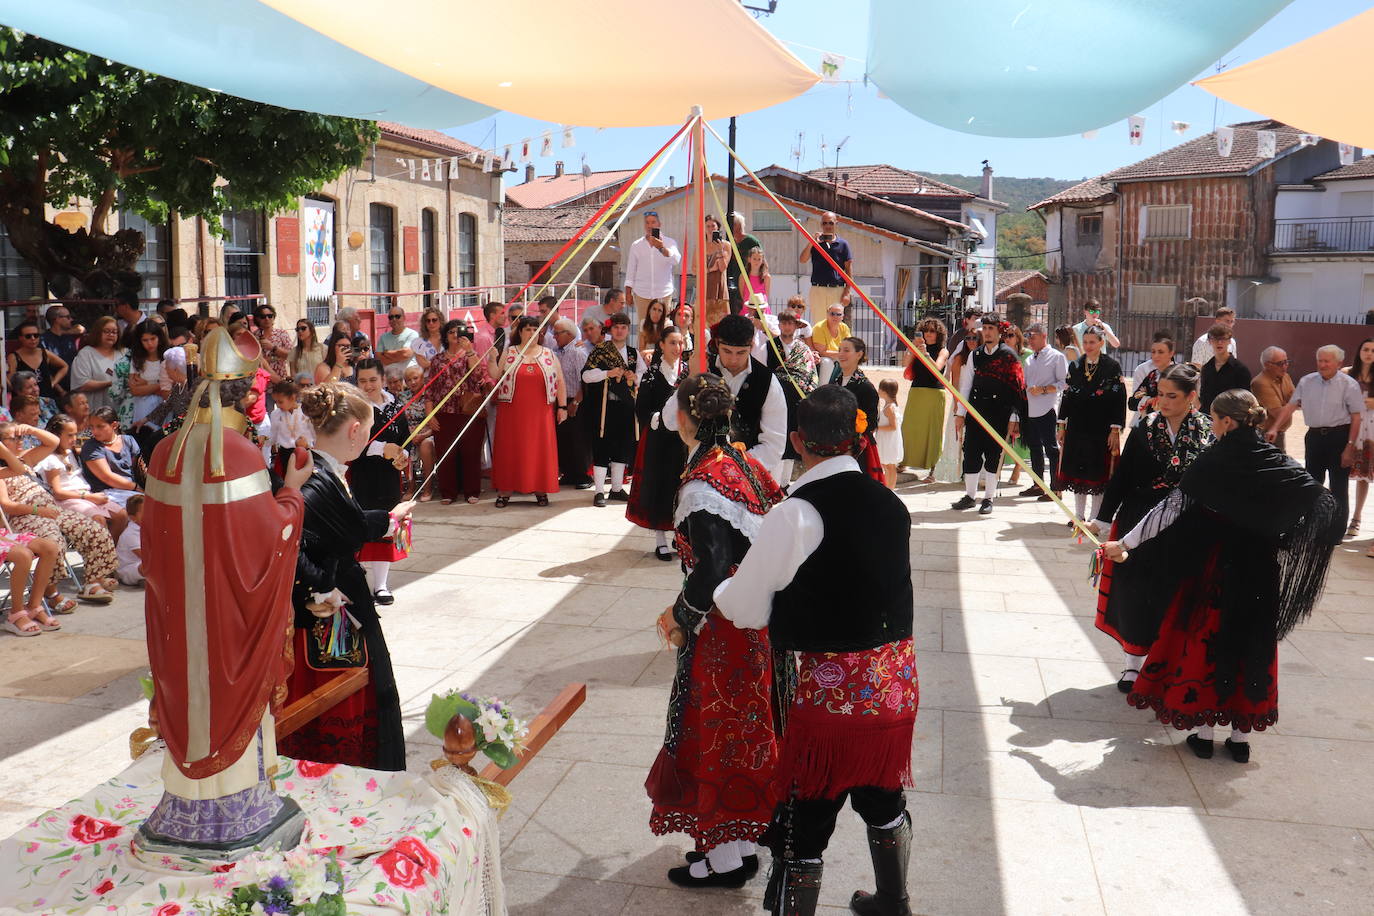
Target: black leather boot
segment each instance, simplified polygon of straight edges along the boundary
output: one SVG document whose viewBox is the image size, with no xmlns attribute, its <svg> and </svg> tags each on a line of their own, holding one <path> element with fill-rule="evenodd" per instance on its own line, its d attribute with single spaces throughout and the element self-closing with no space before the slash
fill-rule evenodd
<svg viewBox="0 0 1374 916">
<path fill-rule="evenodd" d="M 912 835 L 912 824 L 909 812 L 903 812 L 903 822 L 895 827 L 886 829 L 869 826 L 867 832 L 875 877 L 876 893 L 872 894 L 856 890 L 849 905 L 852 911 L 863 916 L 912 916 L 907 888 L 907 877 Z"/>
<path fill-rule="evenodd" d="M 796 862 L 791 860 L 775 858 L 771 869 L 763 903 L 765 910 L 774 916 L 813 916 L 818 903 L 824 862 Z"/>
</svg>

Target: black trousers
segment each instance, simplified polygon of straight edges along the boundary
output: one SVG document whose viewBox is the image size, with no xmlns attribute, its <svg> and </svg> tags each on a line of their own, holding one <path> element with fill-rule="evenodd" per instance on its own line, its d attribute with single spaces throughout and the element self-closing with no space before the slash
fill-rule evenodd
<svg viewBox="0 0 1374 916">
<path fill-rule="evenodd" d="M 1021 424 L 1021 434 L 1029 451 L 1032 470 L 1044 479 L 1046 461 L 1048 462 L 1051 488 L 1055 490 L 1061 489 L 1058 479 L 1060 452 L 1056 437 L 1057 414 L 1052 408 L 1044 415 L 1023 420 Z"/>
<path fill-rule="evenodd" d="M 793 802 L 790 848 L 794 859 L 821 859 L 835 828 L 838 814 L 843 809 L 846 799 L 869 827 L 881 827 L 898 819 L 906 808 L 905 796 L 901 789 L 884 789 L 873 787 L 855 787 L 840 794 L 836 799 L 800 800 Z"/>
<path fill-rule="evenodd" d="M 593 465 L 606 468 L 612 463 L 632 464 L 637 443 L 635 435 L 635 417 L 633 404 L 629 401 L 607 400 L 605 404 L 604 433 L 602 429 L 600 401 L 589 404 L 584 401 L 578 412 L 591 409 L 592 437 L 590 443 Z"/>
<path fill-rule="evenodd" d="M 1342 531 L 1348 522 L 1348 512 L 1349 468 L 1341 467 L 1341 457 L 1349 440 L 1350 424 L 1340 426 L 1310 428 L 1305 435 L 1305 468 L 1318 483 L 1325 483 L 1337 502 Z"/>
<path fill-rule="evenodd" d="M 555 426 L 559 470 L 562 484 L 574 486 L 592 481 L 587 471 L 591 462 L 585 434 L 585 421 L 580 413 Z"/>
<path fill-rule="evenodd" d="M 992 437 L 970 416 L 966 416 L 964 426 L 963 457 L 963 474 L 973 474 L 983 470 L 995 473 L 999 470 L 1003 450 Z M 991 427 L 1005 439 L 1009 427 L 1011 411 L 995 403 L 986 407 L 978 404 L 973 405 L 980 412 Z"/>
</svg>

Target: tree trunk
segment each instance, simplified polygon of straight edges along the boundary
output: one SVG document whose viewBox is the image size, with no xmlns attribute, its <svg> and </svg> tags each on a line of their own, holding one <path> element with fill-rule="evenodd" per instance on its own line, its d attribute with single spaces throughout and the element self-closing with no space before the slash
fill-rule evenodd
<svg viewBox="0 0 1374 916">
<path fill-rule="evenodd" d="M 107 299 L 121 292 L 140 290 L 142 279 L 134 268 L 144 249 L 144 236 L 136 230 L 124 229 L 111 234 L 82 228 L 73 234 L 46 220 L 43 208 L 32 206 L 36 189 L 32 181 L 19 180 L 13 172 L 0 175 L 0 218 L 17 253 L 41 275 L 51 295 L 57 298 L 84 298 Z"/>
</svg>

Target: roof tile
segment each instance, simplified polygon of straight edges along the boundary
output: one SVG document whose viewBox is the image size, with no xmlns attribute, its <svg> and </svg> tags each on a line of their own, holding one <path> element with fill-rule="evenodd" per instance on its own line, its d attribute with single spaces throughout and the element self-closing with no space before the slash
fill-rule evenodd
<svg viewBox="0 0 1374 916">
<path fill-rule="evenodd" d="M 846 188 L 876 196 L 886 194 L 915 194 L 973 199 L 978 195 L 971 192 L 939 181 L 919 173 L 884 164 L 812 169 L 805 173 L 808 177 L 828 182 L 840 179 Z M 846 173 L 850 176 L 847 182 L 841 177 Z"/>
<path fill-rule="evenodd" d="M 446 150 L 454 154 L 466 154 L 479 148 L 439 131 L 415 128 L 392 122 L 378 121 L 378 127 L 385 134 L 390 134 L 400 139 L 416 141 Z"/>
<path fill-rule="evenodd" d="M 506 242 L 558 242 L 570 240 L 584 224 L 590 221 L 600 208 L 592 205 L 581 206 L 529 208 L 513 207 L 505 209 L 503 215 L 503 237 Z M 592 237 L 597 241 L 609 235 L 604 224 Z"/>
<path fill-rule="evenodd" d="M 1316 182 L 1374 177 L 1374 156 L 1360 159 L 1347 166 L 1342 166 L 1338 168 L 1316 176 L 1310 182 Z"/>
<path fill-rule="evenodd" d="M 506 199 L 518 207 L 531 208 L 553 207 L 603 189 L 619 185 L 635 175 L 636 169 L 593 172 L 589 177 L 584 177 L 580 171 L 565 172 L 562 176 L 537 176 L 531 181 L 505 187 Z"/>
</svg>

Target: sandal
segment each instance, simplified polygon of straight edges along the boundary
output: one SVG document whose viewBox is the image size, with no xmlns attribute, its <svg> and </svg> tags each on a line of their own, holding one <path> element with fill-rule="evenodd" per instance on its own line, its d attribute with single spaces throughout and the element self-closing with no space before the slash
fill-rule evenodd
<svg viewBox="0 0 1374 916">
<path fill-rule="evenodd" d="M 62 629 L 61 625 L 44 608 L 36 608 L 26 612 L 32 621 L 38 625 L 44 631 L 56 631 Z"/>
<path fill-rule="evenodd" d="M 496 498 L 495 503 L 496 508 L 504 508 L 510 503 L 510 497 L 505 495 L 501 495 Z"/>
<path fill-rule="evenodd" d="M 48 597 L 44 597 L 46 601 L 51 602 L 51 611 L 56 614 L 63 615 L 67 615 L 71 614 L 76 610 L 78 606 L 76 601 L 69 597 L 62 597 L 58 595 Z"/>
<path fill-rule="evenodd" d="M 1361 524 L 1361 520 L 1358 516 L 1354 518 L 1352 518 L 1346 531 L 1345 537 L 1350 538 L 1356 537 L 1360 532 Z"/>
<path fill-rule="evenodd" d="M 0 625 L 0 630 L 5 630 L 19 637 L 32 637 L 40 635 L 44 628 L 31 618 L 27 611 L 22 611 L 9 615 Z"/>
<path fill-rule="evenodd" d="M 114 595 L 106 588 L 99 583 L 91 582 L 77 594 L 77 599 L 95 604 L 107 605 L 113 601 Z"/>
<path fill-rule="evenodd" d="M 474 496 L 469 496 L 465 498 L 465 502 L 470 505 L 476 505 L 479 501 L 478 497 Z"/>
</svg>

